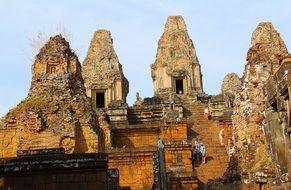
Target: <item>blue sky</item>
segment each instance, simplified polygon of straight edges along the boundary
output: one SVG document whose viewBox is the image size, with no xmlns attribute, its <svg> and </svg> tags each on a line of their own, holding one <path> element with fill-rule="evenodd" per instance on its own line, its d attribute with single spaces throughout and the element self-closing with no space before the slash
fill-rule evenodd
<svg viewBox="0 0 291 190">
<path fill-rule="evenodd" d="M 259 22 L 266 21 L 271 21 L 286 43 L 288 49 L 291 45 L 291 17 L 290 10 L 291 0 L 282 0 L 278 1 L 272 0 L 223 0 L 219 1 L 201 0 L 126 0 L 120 1 L 106 0 L 102 1 L 94 0 L 77 1 L 71 0 L 25 0 L 0 0 L 0 56 L 1 60 L 0 79 L 1 88 L 0 99 L 0 116 L 4 114 L 26 97 L 30 86 L 32 62 L 29 55 L 34 51 L 30 46 L 30 39 L 34 39 L 38 32 L 52 33 L 56 30 L 56 26 L 63 25 L 73 36 L 71 46 L 78 55 L 82 64 L 94 31 L 104 28 L 110 30 L 113 38 L 115 50 L 123 67 L 124 72 L 130 83 L 130 92 L 127 99 L 130 105 L 135 101 L 135 93 L 139 92 L 141 97 L 151 97 L 153 93 L 153 87 L 150 72 L 150 64 L 154 63 L 155 59 L 158 40 L 162 34 L 165 22 L 169 15 L 182 15 L 187 25 L 189 34 L 194 44 L 202 68 L 204 89 L 207 94 L 218 94 L 224 77 L 227 73 L 235 72 L 241 76 L 246 62 L 246 54 L 250 46 L 251 34 Z"/>
</svg>

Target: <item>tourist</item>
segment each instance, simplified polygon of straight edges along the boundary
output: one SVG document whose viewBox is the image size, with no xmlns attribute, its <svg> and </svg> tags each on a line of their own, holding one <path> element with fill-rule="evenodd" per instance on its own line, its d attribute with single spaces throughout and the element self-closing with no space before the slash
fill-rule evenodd
<svg viewBox="0 0 291 190">
<path fill-rule="evenodd" d="M 201 142 L 200 142 L 199 138 L 196 138 L 194 142 L 194 146 L 199 149 L 200 147 Z"/>
<path fill-rule="evenodd" d="M 200 160 L 201 155 L 200 150 L 200 143 L 201 145 L 199 138 L 196 138 L 194 142 L 194 147 L 196 148 L 195 151 L 196 151 L 195 154 L 196 152 L 197 162 L 200 162 L 201 158 Z"/>
<path fill-rule="evenodd" d="M 194 146 L 193 149 L 192 155 L 193 159 L 193 163 L 195 161 L 199 162 L 200 161 L 199 157 L 200 151 L 198 147 Z"/>
<path fill-rule="evenodd" d="M 221 129 L 219 133 L 220 144 L 223 145 L 224 144 L 223 140 L 224 142 L 224 129 Z"/>
<path fill-rule="evenodd" d="M 164 149 L 164 143 L 160 138 L 159 136 L 158 139 L 157 143 L 158 149 Z"/>
<path fill-rule="evenodd" d="M 192 155 L 192 161 L 196 161 L 197 159 L 196 148 L 197 147 L 193 146 Z"/>
<path fill-rule="evenodd" d="M 209 116 L 208 115 L 208 107 L 206 106 L 204 110 L 204 119 L 207 120 L 208 120 Z"/>
<path fill-rule="evenodd" d="M 178 115 L 176 118 L 176 123 L 180 123 L 181 121 L 181 119 Z"/>
<path fill-rule="evenodd" d="M 206 147 L 202 142 L 200 145 L 200 152 L 202 156 L 202 163 L 206 163 Z"/>
<path fill-rule="evenodd" d="M 197 137 L 194 142 L 194 144 L 196 147 L 200 145 L 200 141 L 198 137 Z"/>
</svg>

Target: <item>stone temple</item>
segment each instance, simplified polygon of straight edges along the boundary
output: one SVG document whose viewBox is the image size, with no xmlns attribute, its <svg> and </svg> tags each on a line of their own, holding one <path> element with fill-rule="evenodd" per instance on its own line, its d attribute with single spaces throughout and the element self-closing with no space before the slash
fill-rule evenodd
<svg viewBox="0 0 291 190">
<path fill-rule="evenodd" d="M 172 93 L 177 94 L 182 94 L 190 96 L 194 96 L 200 93 L 203 93 L 202 80 L 202 76 L 200 66 L 193 43 L 188 34 L 187 30 L 186 25 L 182 17 L 176 16 L 170 16 L 167 20 L 163 34 L 159 41 L 155 63 L 151 65 L 151 69 L 152 77 L 154 85 L 154 92 L 155 96 L 159 96 L 168 95 Z"/>
<path fill-rule="evenodd" d="M 256 190 L 267 189 L 273 190 L 290 189 L 291 165 L 291 121 L 290 109 L 291 85 L 291 57 L 282 39 L 271 23 L 261 22 L 252 34 L 251 47 L 247 53 L 247 62 L 242 78 L 233 72 L 226 75 L 221 86 L 221 93 L 217 95 L 209 95 L 204 92 L 201 69 L 193 43 L 188 34 L 185 22 L 181 16 L 170 16 L 167 20 L 157 48 L 156 61 L 150 66 L 153 82 L 154 96 L 141 99 L 138 94 L 135 104 L 130 107 L 125 100 L 129 90 L 129 83 L 123 73 L 123 69 L 113 48 L 113 42 L 110 32 L 104 29 L 96 31 L 90 44 L 87 55 L 82 65 L 66 40 L 60 35 L 51 37 L 38 53 L 32 67 L 32 81 L 28 96 L 0 120 L 0 189 L 78 189 L 137 190 L 154 189 L 158 190 L 203 189 L 252 189 Z M 194 140 L 202 141 L 206 146 L 206 163 L 201 163 L 201 159 L 194 159 L 193 150 L 201 145 Z M 220 139 L 219 133 L 224 129 L 224 138 Z M 209 115 L 205 117 L 204 110 L 207 106 Z"/>
<path fill-rule="evenodd" d="M 113 48 L 113 41 L 110 32 L 106 30 L 98 30 L 94 35 L 89 48 L 88 53 L 85 59 L 82 69 L 82 73 L 84 80 L 88 97 L 91 97 L 95 108 L 104 108 L 111 104 L 110 103 L 118 101 L 126 103 L 126 97 L 129 90 L 129 86 L 128 82 L 123 73 L 121 64 L 120 64 L 117 56 Z"/>
</svg>

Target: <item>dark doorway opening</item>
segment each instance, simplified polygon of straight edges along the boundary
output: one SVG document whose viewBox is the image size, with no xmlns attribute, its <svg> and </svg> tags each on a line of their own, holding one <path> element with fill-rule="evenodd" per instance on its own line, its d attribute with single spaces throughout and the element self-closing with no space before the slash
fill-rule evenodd
<svg viewBox="0 0 291 190">
<path fill-rule="evenodd" d="M 96 94 L 96 108 L 104 108 L 105 106 L 105 97 L 104 92 L 99 92 L 97 93 Z"/>
<path fill-rule="evenodd" d="M 183 90 L 183 79 L 176 79 L 176 93 L 179 94 L 183 94 L 184 93 Z"/>
</svg>

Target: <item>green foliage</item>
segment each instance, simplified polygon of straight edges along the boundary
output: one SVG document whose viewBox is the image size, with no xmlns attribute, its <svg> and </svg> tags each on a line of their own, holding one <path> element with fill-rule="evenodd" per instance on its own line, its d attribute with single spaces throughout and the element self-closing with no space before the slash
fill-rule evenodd
<svg viewBox="0 0 291 190">
<path fill-rule="evenodd" d="M 85 119 L 86 120 L 90 118 L 90 114 L 87 112 L 86 111 L 83 115 L 83 119 Z"/>
<path fill-rule="evenodd" d="M 272 160 L 270 156 L 267 152 L 268 151 L 263 152 L 265 153 L 263 157 L 262 162 L 263 164 L 270 168 L 272 168 L 273 164 Z"/>
<path fill-rule="evenodd" d="M 259 169 L 273 169 L 273 164 L 272 160 L 270 156 L 266 150 L 265 147 L 261 146 L 261 147 L 263 150 L 257 152 L 255 162 L 253 166 L 252 166 L 250 171 L 253 172 L 257 171 Z"/>
</svg>

